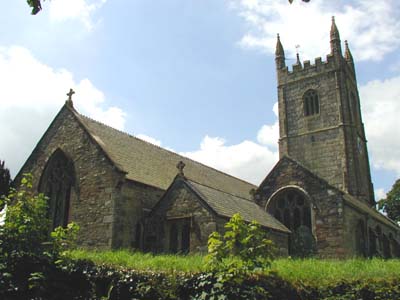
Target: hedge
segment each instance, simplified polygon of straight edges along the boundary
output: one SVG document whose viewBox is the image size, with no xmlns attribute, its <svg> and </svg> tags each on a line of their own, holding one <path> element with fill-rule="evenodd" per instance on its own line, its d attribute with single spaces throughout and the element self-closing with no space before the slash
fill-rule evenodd
<svg viewBox="0 0 400 300">
<path fill-rule="evenodd" d="M 316 299 L 333 300 L 361 299 L 366 300 L 400 299 L 400 279 L 361 280 L 333 282 L 327 285 L 319 286 L 318 282 L 310 283 L 299 282 L 291 283 L 281 278 L 277 273 L 271 272 L 264 274 L 254 274 L 241 281 L 234 277 L 221 279 L 218 274 L 206 273 L 154 272 L 112 268 L 107 266 L 96 265 L 89 260 L 70 260 L 53 263 L 51 259 L 30 254 L 21 254 L 13 263 L 11 273 L 0 266 L 0 299 L 8 300 L 25 299 L 56 299 L 60 300 L 83 299 L 108 299 L 113 300 L 124 299 L 144 299 L 149 300 L 166 299 L 213 299 L 217 300 L 228 299 L 255 299 L 282 300 L 289 299 L 312 300 Z"/>
</svg>

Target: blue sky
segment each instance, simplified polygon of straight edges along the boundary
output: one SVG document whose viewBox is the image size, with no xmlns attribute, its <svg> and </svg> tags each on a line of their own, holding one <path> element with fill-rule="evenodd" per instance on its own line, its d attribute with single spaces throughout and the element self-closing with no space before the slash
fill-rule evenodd
<svg viewBox="0 0 400 300">
<path fill-rule="evenodd" d="M 349 1 L 313 0 L 307 5 L 298 0 L 290 6 L 287 0 L 167 0 L 160 1 L 135 0 L 53 0 L 44 2 L 42 11 L 36 16 L 31 16 L 25 1 L 9 1 L 1 16 L 2 32 L 0 39 L 0 106 L 2 137 L 0 144 L 0 157 L 15 174 L 66 99 L 65 93 L 72 87 L 76 91 L 75 104 L 79 112 L 150 141 L 257 184 L 266 175 L 277 160 L 277 119 L 273 109 L 277 99 L 274 60 L 275 33 L 280 33 L 290 66 L 294 59 L 297 44 L 302 61 L 329 54 L 330 17 L 334 14 L 343 40 L 348 39 L 355 58 L 365 126 L 367 134 L 373 180 L 378 197 L 383 196 L 400 174 L 400 143 L 397 132 L 400 122 L 397 118 L 400 112 L 400 4 L 395 0 L 365 0 Z"/>
</svg>

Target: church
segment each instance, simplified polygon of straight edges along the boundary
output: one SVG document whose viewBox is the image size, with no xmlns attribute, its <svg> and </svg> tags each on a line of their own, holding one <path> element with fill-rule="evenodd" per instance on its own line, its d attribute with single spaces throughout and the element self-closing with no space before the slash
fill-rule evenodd
<svg viewBox="0 0 400 300">
<path fill-rule="evenodd" d="M 296 255 L 299 237 L 306 237 L 319 257 L 381 256 L 387 258 L 400 256 L 400 229 L 397 224 L 376 210 L 368 157 L 367 144 L 361 112 L 354 61 L 346 41 L 343 52 L 339 33 L 333 18 L 330 34 L 330 52 L 324 61 L 317 57 L 312 65 L 309 61 L 300 62 L 299 56 L 290 71 L 286 65 L 284 49 L 278 35 L 275 55 L 279 114 L 279 161 L 261 183 L 257 186 L 122 132 L 82 115 L 74 108 L 71 89 L 68 99 L 39 141 L 14 181 L 19 182 L 23 173 L 31 173 L 34 179 L 33 188 L 49 197 L 49 214 L 54 228 L 74 221 L 80 225 L 79 244 L 84 247 L 104 249 L 127 248 L 145 251 L 179 253 L 206 252 L 208 235 L 214 231 L 223 232 L 225 224 L 233 214 L 238 213 L 248 222 L 255 220 L 267 231 L 282 255 Z"/>
</svg>

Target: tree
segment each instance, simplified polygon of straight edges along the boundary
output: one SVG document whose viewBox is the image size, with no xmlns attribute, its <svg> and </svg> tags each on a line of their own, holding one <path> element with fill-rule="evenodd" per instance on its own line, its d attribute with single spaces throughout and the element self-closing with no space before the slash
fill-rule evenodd
<svg viewBox="0 0 400 300">
<path fill-rule="evenodd" d="M 9 170 L 6 168 L 5 167 L 5 162 L 0 160 L 0 198 L 8 195 L 11 185 L 11 179 Z M 0 206 L 0 210 L 2 210 L 2 208 L 4 207 Z"/>
<path fill-rule="evenodd" d="M 400 222 L 400 179 L 398 179 L 394 184 L 391 189 L 387 194 L 386 198 L 379 200 L 378 205 L 379 209 L 382 209 L 386 214 L 387 212 L 388 217 L 397 222 Z"/>
</svg>

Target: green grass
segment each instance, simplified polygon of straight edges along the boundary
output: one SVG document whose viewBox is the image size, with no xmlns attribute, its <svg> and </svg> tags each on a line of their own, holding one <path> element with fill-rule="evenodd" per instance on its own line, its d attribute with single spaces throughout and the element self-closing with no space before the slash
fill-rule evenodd
<svg viewBox="0 0 400 300">
<path fill-rule="evenodd" d="M 125 268 L 145 271 L 186 272 L 199 272 L 204 270 L 204 256 L 198 255 L 190 255 L 186 256 L 165 254 L 161 255 L 155 255 L 147 253 L 146 254 L 138 252 L 131 252 L 127 250 L 109 251 L 102 251 L 84 250 L 80 249 L 69 252 L 68 256 L 74 259 L 88 259 L 92 261 L 96 264 L 103 264 L 119 268 Z"/>
<path fill-rule="evenodd" d="M 302 260 L 286 259 L 278 259 L 273 262 L 272 269 L 277 271 L 280 276 L 291 282 L 317 283 L 319 285 L 327 284 L 344 280 L 356 280 L 371 279 L 375 280 L 384 279 L 400 278 L 400 260 L 384 260 L 375 258 L 375 259 L 322 260 L 323 259 L 306 259 Z M 181 272 L 198 272 L 205 271 L 205 263 L 204 256 L 198 255 L 178 256 L 180 255 L 159 255 L 145 254 L 138 252 L 130 252 L 126 250 L 112 251 L 102 251 L 74 250 L 69 253 L 69 256 L 74 259 L 88 259 L 97 264 L 103 264 L 119 268 L 125 268 L 146 271 Z"/>
<path fill-rule="evenodd" d="M 300 282 L 315 283 L 319 285 L 328 284 L 334 282 L 346 280 L 346 281 L 372 279 L 372 280 L 400 278 L 400 259 L 386 260 L 375 258 L 373 259 L 359 259 L 337 260 L 308 259 L 300 260 L 282 259 L 276 260 L 273 264 L 273 268 L 277 270 L 281 277 L 291 282 Z"/>
</svg>

